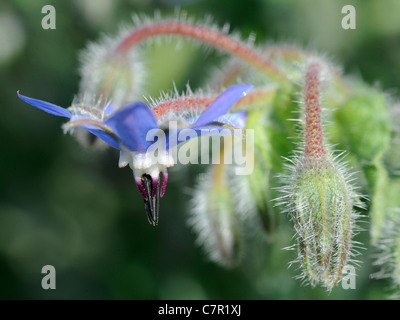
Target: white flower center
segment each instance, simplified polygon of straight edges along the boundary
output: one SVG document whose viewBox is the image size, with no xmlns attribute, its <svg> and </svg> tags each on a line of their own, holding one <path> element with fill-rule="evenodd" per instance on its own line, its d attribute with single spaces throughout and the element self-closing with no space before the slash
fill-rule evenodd
<svg viewBox="0 0 400 320">
<path fill-rule="evenodd" d="M 152 152 L 147 152 L 145 153 L 133 152 L 125 149 L 120 151 L 119 167 L 121 168 L 126 166 L 129 164 L 134 173 L 135 177 L 140 177 L 144 174 L 149 174 L 153 178 L 157 178 L 161 172 L 166 172 L 166 168 L 171 167 L 175 164 L 172 154 L 170 152 L 166 151 L 159 152 L 157 156 Z"/>
</svg>

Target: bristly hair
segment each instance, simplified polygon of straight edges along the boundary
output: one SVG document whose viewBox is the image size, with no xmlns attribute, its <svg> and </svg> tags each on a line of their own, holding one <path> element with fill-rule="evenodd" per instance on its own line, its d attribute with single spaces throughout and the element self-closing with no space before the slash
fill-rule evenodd
<svg viewBox="0 0 400 320">
<path fill-rule="evenodd" d="M 116 47 L 125 36 L 127 32 L 121 32 L 115 36 L 103 35 L 95 42 L 89 43 L 85 49 L 80 52 L 79 57 L 81 63 L 81 67 L 79 71 L 81 76 L 79 99 L 89 99 L 86 97 L 91 96 L 90 99 L 100 99 L 111 100 L 117 109 L 121 108 L 127 103 L 142 98 L 143 86 L 146 76 L 146 71 L 144 67 L 143 57 L 140 48 L 130 51 L 123 56 L 115 55 L 114 51 Z"/>
<path fill-rule="evenodd" d="M 254 46 L 255 36 L 253 33 L 249 35 L 248 39 L 243 41 L 241 35 L 237 32 L 231 30 L 229 23 L 225 23 L 222 27 L 218 26 L 213 17 L 209 14 L 204 17 L 199 19 L 188 15 L 186 11 L 179 8 L 176 8 L 173 15 L 167 16 L 162 16 L 160 12 L 156 10 L 153 17 L 142 14 L 136 14 L 132 15 L 133 25 L 124 24 L 122 31 L 126 36 L 130 32 L 136 29 L 157 23 L 165 23 L 172 22 L 195 25 L 199 27 L 204 27 L 211 31 L 221 33 L 233 39 L 254 50 L 259 50 Z M 182 41 L 190 41 L 199 46 L 204 48 L 206 53 L 211 47 L 205 43 L 192 38 L 185 37 L 185 38 L 175 35 L 164 35 L 161 37 L 153 37 L 145 41 L 150 44 L 154 43 L 158 44 L 161 41 L 171 41 L 172 39 Z M 219 48 L 213 48 L 217 50 Z"/>
<path fill-rule="evenodd" d="M 393 291 L 390 298 L 395 299 L 400 299 L 400 208 L 392 210 L 386 219 L 383 225 L 383 229 L 379 240 L 375 246 L 373 257 L 374 260 L 373 265 L 379 268 L 379 270 L 371 275 L 371 278 L 378 279 L 390 279 L 391 283 L 389 289 Z"/>
<path fill-rule="evenodd" d="M 179 92 L 174 83 L 174 90 L 167 92 L 161 92 L 161 94 L 158 98 L 144 97 L 154 114 L 160 127 L 167 127 L 170 120 L 177 121 L 179 127 L 180 123 L 184 125 L 194 121 L 218 96 L 221 93 L 206 87 L 206 90 L 199 89 L 193 92 L 188 83 L 186 87 L 186 91 Z M 223 123 L 229 126 L 236 127 L 228 120 L 224 120 Z"/>
<path fill-rule="evenodd" d="M 261 231 L 257 218 L 256 208 L 251 194 L 250 187 L 246 176 L 236 175 L 237 164 L 221 164 L 210 165 L 205 173 L 199 176 L 196 187 L 190 191 L 192 199 L 190 206 L 188 224 L 194 230 L 197 235 L 197 243 L 202 246 L 210 259 L 226 267 L 232 267 L 241 262 L 242 258 L 248 254 L 246 248 L 249 243 L 254 244 L 257 237 L 262 238 L 260 237 Z M 227 140 L 225 146 L 225 152 L 232 152 L 235 145 L 231 140 Z M 231 146 L 226 149 L 227 144 Z"/>
<path fill-rule="evenodd" d="M 356 188 L 352 184 L 351 174 L 349 174 L 345 162 L 339 160 L 343 153 L 335 156 L 326 140 L 324 136 L 323 126 L 319 129 L 319 133 L 312 133 L 316 138 L 315 134 L 322 135 L 318 139 L 309 143 L 323 143 L 323 148 L 322 146 L 315 149 L 316 154 L 307 150 L 305 141 L 306 133 L 306 119 L 300 118 L 298 130 L 299 131 L 298 146 L 293 155 L 290 159 L 286 159 L 285 168 L 285 174 L 278 175 L 282 185 L 278 190 L 281 196 L 275 200 L 276 204 L 281 207 L 283 212 L 288 214 L 294 225 L 295 231 L 294 238 L 298 241 L 291 248 L 298 247 L 298 257 L 289 264 L 298 263 L 301 273 L 297 278 L 301 280 L 303 284 L 309 284 L 314 287 L 317 284 L 321 284 L 329 290 L 336 284 L 340 282 L 340 278 L 331 282 L 326 280 L 322 281 L 318 275 L 325 271 L 325 266 L 319 266 L 317 256 L 313 257 L 313 252 L 307 249 L 301 249 L 301 244 L 305 245 L 313 240 L 317 246 L 320 245 L 311 223 L 308 227 L 308 222 L 299 223 L 298 219 L 309 218 L 296 210 L 305 211 L 310 209 L 305 203 L 306 207 L 298 208 L 294 202 L 294 198 L 298 197 L 297 192 L 295 188 L 299 183 L 297 175 L 304 170 L 318 170 L 312 167 L 306 168 L 315 161 L 315 165 L 327 168 L 330 167 L 336 172 L 336 180 L 345 186 L 350 203 L 343 203 L 343 207 L 339 208 L 335 208 L 335 210 L 344 210 L 347 206 L 349 209 L 348 224 L 351 228 L 349 238 L 348 249 L 343 249 L 349 251 L 343 255 L 333 252 L 332 261 L 337 266 L 330 266 L 340 275 L 342 268 L 349 264 L 357 265 L 358 261 L 352 259 L 359 254 L 357 250 L 360 245 L 352 239 L 360 230 L 356 223 L 361 215 L 354 208 L 364 206 L 358 201 L 360 196 L 356 192 Z M 333 229 L 336 230 L 334 235 L 330 235 L 336 242 L 341 237 L 345 237 L 341 230 L 341 222 L 338 221 L 333 224 Z M 311 85 L 316 85 L 320 88 L 307 99 L 318 99 L 317 103 L 322 104 L 320 99 L 321 77 L 319 77 L 316 84 L 308 84 Z M 301 93 L 300 112 L 304 117 L 308 112 L 317 112 L 321 113 L 321 111 L 307 111 L 304 102 L 306 93 Z M 307 121 L 314 121 L 324 124 L 323 118 L 318 117 Z M 307 129 L 308 130 L 318 130 L 318 123 Z M 304 193 L 310 192 L 310 198 L 313 194 L 311 191 L 304 190 L 300 191 Z M 333 195 L 334 198 L 341 199 L 341 194 Z M 302 256 L 306 250 L 309 257 Z M 310 63 L 322 64 L 314 60 Z M 309 185 L 310 188 L 315 188 L 316 186 Z M 307 89 L 304 84 L 300 87 Z M 340 194 L 343 190 L 337 190 Z M 306 271 L 311 268 L 312 272 Z M 310 79 L 306 81 L 316 81 Z M 328 208 L 330 211 L 334 208 Z"/>
<path fill-rule="evenodd" d="M 328 151 L 327 160 L 334 165 L 347 186 L 352 202 L 353 207 L 350 214 L 352 230 L 351 231 L 351 241 L 348 254 L 347 264 L 359 269 L 360 261 L 356 259 L 361 253 L 359 251 L 365 249 L 362 243 L 355 241 L 354 238 L 362 231 L 366 230 L 359 225 L 367 222 L 366 217 L 359 211 L 367 209 L 361 199 L 368 199 L 357 191 L 361 188 L 353 185 L 353 177 L 354 173 L 349 173 L 348 164 L 344 160 L 344 152 L 336 155 Z M 295 173 L 302 164 L 302 152 L 300 151 L 293 155 L 290 159 L 285 159 L 285 173 L 276 175 L 280 182 L 280 186 L 275 189 L 280 193 L 279 197 L 273 200 L 277 206 L 281 209 L 281 212 L 288 215 L 293 224 L 295 224 L 292 202 L 293 194 L 292 186 Z M 299 251 L 297 256 L 293 261 L 289 262 L 289 267 L 293 265 L 297 265 L 296 270 L 300 270 L 300 274 L 295 278 L 300 280 L 303 285 L 310 285 L 313 287 L 320 283 L 315 279 L 310 279 L 304 269 L 303 258 Z M 294 242 L 290 247 L 283 248 L 287 250 L 295 250 L 298 246 L 298 240 L 302 231 L 295 227 L 295 232 L 292 238 Z M 329 292 L 333 287 L 326 286 Z M 337 284 L 341 281 L 339 280 Z"/>
<path fill-rule="evenodd" d="M 80 70 L 81 78 L 79 100 L 84 100 L 88 96 L 93 100 L 101 99 L 107 101 L 111 101 L 116 109 L 136 99 L 141 99 L 143 94 L 143 84 L 146 79 L 146 73 L 143 52 L 143 44 L 150 44 L 154 41 L 173 39 L 184 41 L 188 40 L 197 44 L 223 52 L 227 51 L 256 67 L 259 71 L 281 80 L 285 78 L 276 67 L 263 57 L 263 53 L 254 47 L 254 34 L 250 35 L 248 41 L 242 41 L 239 35 L 235 33 L 229 33 L 229 25 L 225 25 L 220 29 L 209 15 L 203 21 L 188 17 L 185 12 L 177 10 L 172 17 L 162 17 L 158 11 L 152 18 L 146 16 L 138 15 L 132 16 L 133 24 L 126 24 L 120 27 L 119 32 L 113 36 L 103 35 L 98 41 L 90 43 L 80 54 L 81 66 Z"/>
<path fill-rule="evenodd" d="M 158 98 L 155 98 L 148 96 L 143 97 L 155 114 L 159 125 L 161 126 L 171 120 L 181 121 L 183 122 L 188 119 L 198 117 L 205 107 L 194 103 L 190 103 L 189 99 L 194 100 L 208 96 L 212 93 L 206 94 L 201 89 L 196 91 L 195 94 L 187 83 L 186 90 L 182 92 L 179 92 L 174 82 L 174 90 L 168 91 L 162 91 Z M 161 112 L 157 112 L 157 109 L 164 104 L 166 105 L 165 111 Z"/>
<path fill-rule="evenodd" d="M 173 18 L 165 18 L 156 13 L 154 18 L 138 16 L 133 17 L 134 26 L 129 26 L 124 28 L 125 36 L 118 46 L 116 51 L 122 53 L 130 50 L 141 42 L 152 43 L 148 41 L 158 41 L 158 39 L 170 39 L 178 37 L 180 42 L 187 39 L 206 47 L 207 49 L 211 48 L 224 53 L 229 53 L 244 60 L 257 69 L 278 81 L 287 84 L 286 76 L 274 65 L 270 61 L 264 57 L 263 53 L 254 47 L 254 34 L 250 35 L 247 42 L 242 40 L 240 36 L 233 32 L 229 32 L 229 26 L 225 25 L 221 28 L 212 22 L 212 18 L 208 15 L 203 21 L 190 18 L 184 13 L 178 11 Z"/>
<path fill-rule="evenodd" d="M 210 194 L 210 189 L 213 185 L 213 171 L 216 165 L 211 165 L 205 174 L 199 176 L 197 185 L 193 192 L 191 203 L 190 214 L 188 221 L 189 226 L 194 230 L 197 235 L 197 244 L 203 248 L 210 260 L 218 263 L 225 267 L 233 267 L 239 262 L 242 255 L 241 228 L 240 218 L 236 210 L 233 210 L 233 202 L 224 203 L 227 207 L 225 208 L 216 206 L 214 202 L 224 200 L 222 199 L 212 199 L 215 194 Z M 230 197 L 231 202 L 233 197 Z"/>
</svg>

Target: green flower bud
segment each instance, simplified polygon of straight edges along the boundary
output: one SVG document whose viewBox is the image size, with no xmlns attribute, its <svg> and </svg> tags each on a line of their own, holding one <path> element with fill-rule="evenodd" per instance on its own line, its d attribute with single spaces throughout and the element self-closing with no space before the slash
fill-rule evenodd
<svg viewBox="0 0 400 320">
<path fill-rule="evenodd" d="M 197 241 L 205 250 L 211 260 L 220 264 L 226 267 L 233 267 L 239 260 L 241 247 L 239 231 L 240 226 L 238 214 L 235 208 L 233 200 L 233 196 L 224 180 L 218 181 L 220 179 L 219 175 L 225 175 L 225 165 L 213 165 L 207 173 L 199 179 L 199 182 L 194 192 L 194 197 L 192 200 L 191 217 L 189 223 L 198 235 Z"/>
<path fill-rule="evenodd" d="M 372 277 L 378 279 L 390 279 L 392 289 L 394 289 L 393 298 L 400 299 L 400 196 L 400 177 L 389 177 L 388 182 L 386 198 L 386 214 L 385 219 L 382 223 L 381 231 L 379 240 L 375 244 L 376 251 L 374 265 L 379 266 L 379 271 L 373 274 Z"/>
<path fill-rule="evenodd" d="M 78 96 L 79 101 L 85 103 L 96 102 L 100 100 L 103 105 L 111 101 L 115 110 L 134 100 L 142 95 L 141 89 L 145 73 L 140 52 L 139 50 L 133 50 L 126 53 L 121 53 L 117 51 L 117 46 L 121 40 L 123 33 L 115 38 L 105 37 L 96 43 L 91 43 L 81 54 L 82 67 L 80 71 L 81 75 L 80 92 Z"/>
<path fill-rule="evenodd" d="M 250 190 L 251 198 L 254 203 L 256 207 L 257 212 L 260 219 L 261 225 L 267 236 L 272 236 L 276 230 L 278 226 L 280 218 L 280 213 L 271 201 L 274 197 L 274 190 L 272 187 L 273 180 L 271 176 L 270 170 L 268 169 L 261 163 L 256 159 L 255 162 L 253 174 L 246 176 L 248 180 Z"/>
<path fill-rule="evenodd" d="M 333 143 L 338 143 L 343 146 L 351 153 L 357 156 L 361 160 L 374 161 L 382 156 L 389 146 L 391 131 L 390 119 L 386 102 L 382 94 L 374 92 L 369 92 L 362 95 L 352 97 L 346 101 L 343 105 L 339 106 L 334 115 L 335 124 L 334 131 L 330 136 Z"/>
<path fill-rule="evenodd" d="M 353 210 L 353 190 L 348 181 L 344 167 L 337 162 L 325 145 L 321 116 L 320 92 L 322 65 L 317 61 L 313 61 L 307 66 L 304 78 L 304 128 L 303 132 L 304 148 L 297 156 L 288 167 L 290 173 L 285 177 L 286 185 L 281 190 L 283 196 L 279 199 L 280 203 L 285 205 L 293 223 L 297 238 L 298 262 L 302 270 L 301 278 L 313 286 L 320 284 L 330 289 L 342 279 L 343 269 L 347 264 L 351 255 L 352 239 L 354 232 L 355 214 Z"/>
<path fill-rule="evenodd" d="M 253 152 L 247 155 L 254 157 L 254 172 L 246 177 L 249 184 L 251 197 L 256 207 L 263 228 L 268 236 L 272 234 L 278 226 L 280 214 L 271 202 L 274 197 L 272 185 L 273 181 L 271 174 L 272 168 L 279 168 L 281 164 L 280 154 L 273 150 L 272 143 L 273 135 L 270 129 L 267 125 L 267 115 L 269 110 L 257 109 L 249 111 L 247 121 L 247 127 L 254 129 L 255 135 L 254 148 Z"/>
<path fill-rule="evenodd" d="M 302 277 L 307 277 L 313 286 L 319 283 L 330 289 L 341 279 L 343 267 L 345 267 L 349 259 L 353 232 L 354 216 L 352 205 L 352 191 L 349 187 L 343 174 L 331 161 L 306 161 L 297 167 L 292 180 L 289 208 L 298 239 L 298 260 L 303 270 Z"/>
<path fill-rule="evenodd" d="M 246 176 L 236 175 L 236 164 L 229 165 L 221 163 L 208 166 L 208 171 L 200 177 L 199 182 L 194 191 L 190 213 L 189 223 L 198 235 L 197 241 L 205 250 L 209 256 L 210 260 L 218 263 L 225 267 L 232 267 L 238 264 L 242 257 L 243 247 L 247 240 L 244 233 L 246 221 L 251 221 L 255 214 L 255 208 L 251 196 Z M 220 150 L 220 156 L 223 157 L 224 152 L 232 152 L 231 143 L 224 143 Z"/>
<path fill-rule="evenodd" d="M 392 297 L 397 299 L 400 298 L 400 206 L 395 213 L 390 218 L 386 219 L 383 229 L 382 236 L 379 240 L 376 246 L 378 251 L 374 265 L 380 266 L 380 270 L 372 275 L 372 278 L 379 279 L 390 279 L 391 283 L 391 288 L 394 289 L 394 293 Z"/>
</svg>

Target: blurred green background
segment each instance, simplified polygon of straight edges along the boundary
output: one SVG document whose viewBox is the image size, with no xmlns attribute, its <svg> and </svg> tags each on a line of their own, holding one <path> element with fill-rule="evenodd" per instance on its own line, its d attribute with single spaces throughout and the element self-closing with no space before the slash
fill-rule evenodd
<svg viewBox="0 0 400 320">
<path fill-rule="evenodd" d="M 329 294 L 320 288 L 303 287 L 293 277 L 299 272 L 286 266 L 296 253 L 282 250 L 291 243 L 291 228 L 284 222 L 274 242 L 266 246 L 258 254 L 257 265 L 227 271 L 210 262 L 195 242 L 196 237 L 186 224 L 188 203 L 197 168 L 170 171 L 170 179 L 166 195 L 161 202 L 160 223 L 155 229 L 147 221 L 142 200 L 133 181 L 131 169 L 118 169 L 118 153 L 114 150 L 93 152 L 82 148 L 72 136 L 63 134 L 60 127 L 64 121 L 31 107 L 17 99 L 16 91 L 66 107 L 70 105 L 79 84 L 77 55 L 87 42 L 96 39 L 100 34 L 117 32 L 119 24 L 129 22 L 132 14 L 153 14 L 156 8 L 164 15 L 173 14 L 176 5 L 198 19 L 210 13 L 219 25 L 229 22 L 233 29 L 247 37 L 254 31 L 257 43 L 281 41 L 316 49 L 343 66 L 346 72 L 361 77 L 372 85 L 377 84 L 389 92 L 395 93 L 400 86 L 400 0 L 333 1 L 329 0 L 123 0 L 35 0 L 0 0 L 0 131 L 1 146 L 0 159 L 0 299 L 385 299 L 387 282 L 368 279 L 373 271 L 369 249 L 363 251 L 363 263 L 357 273 L 356 290 L 343 290 L 340 285 Z M 149 76 L 145 94 L 157 97 L 160 90 L 171 90 L 173 81 L 182 90 L 188 81 L 194 89 L 202 85 L 214 66 L 222 61 L 223 55 L 186 44 L 177 52 L 173 42 L 148 45 L 146 54 Z M 357 11 L 357 30 L 341 29 L 341 7 L 352 3 Z M 57 269 L 57 290 L 42 290 L 41 267 L 51 264 Z M 43 30 L 41 9 L 46 3 L 56 7 L 56 30 Z M 368 241 L 368 231 L 359 240 Z"/>
</svg>

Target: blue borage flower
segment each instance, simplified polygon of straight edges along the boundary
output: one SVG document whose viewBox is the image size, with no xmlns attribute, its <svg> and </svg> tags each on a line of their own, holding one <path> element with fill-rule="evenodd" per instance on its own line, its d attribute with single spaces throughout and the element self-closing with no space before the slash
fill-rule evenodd
<svg viewBox="0 0 400 320">
<path fill-rule="evenodd" d="M 174 160 L 168 149 L 192 138 L 188 135 L 183 141 L 175 140 L 171 143 L 170 135 L 168 131 L 164 133 L 168 138 L 165 150 L 154 159 L 154 153 L 148 153 L 149 148 L 154 144 L 154 140 L 146 139 L 148 133 L 152 130 L 164 131 L 159 125 L 151 109 L 144 102 L 134 102 L 117 111 L 114 110 L 112 103 L 108 103 L 103 109 L 96 107 L 90 107 L 83 105 L 74 105 L 68 109 L 40 100 L 24 96 L 18 92 L 18 97 L 31 105 L 54 115 L 71 119 L 64 126 L 66 132 L 80 126 L 104 141 L 112 147 L 120 151 L 120 157 L 119 166 L 123 167 L 129 164 L 133 171 L 136 183 L 144 199 L 147 216 L 150 223 L 155 226 L 158 222 L 159 198 L 164 195 L 168 177 L 167 168 L 174 165 Z M 240 128 L 243 127 L 243 119 L 244 113 L 240 113 L 225 115 L 231 106 L 252 89 L 253 85 L 235 85 L 230 87 L 217 97 L 211 105 L 197 117 L 188 119 L 184 124 L 181 118 L 174 139 L 179 136 L 179 132 L 189 128 L 196 132 L 196 137 L 220 132 L 226 122 Z M 218 129 L 212 131 L 203 129 Z"/>
</svg>

